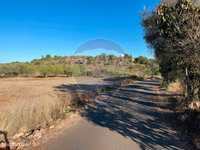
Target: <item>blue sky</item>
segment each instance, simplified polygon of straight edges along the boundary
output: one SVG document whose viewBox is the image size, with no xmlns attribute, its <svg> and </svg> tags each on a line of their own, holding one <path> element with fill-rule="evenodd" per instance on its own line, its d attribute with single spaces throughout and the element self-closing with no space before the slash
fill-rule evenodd
<svg viewBox="0 0 200 150">
<path fill-rule="evenodd" d="M 0 0 L 0 63 L 15 61 L 28 61 L 46 54 L 57 55 L 73 55 L 75 51 L 79 46 L 81 44 L 89 40 L 98 39 L 104 39 L 111 40 L 123 47 L 127 53 L 137 56 L 142 55 L 147 56 L 151 56 L 151 53 L 143 39 L 143 30 L 140 24 L 141 20 L 140 15 L 145 6 L 150 9 L 152 9 L 158 4 L 159 0 L 5 0 L 7 1 Z M 89 51 L 85 53 L 93 55 L 98 53 L 96 52 L 97 51 Z"/>
</svg>

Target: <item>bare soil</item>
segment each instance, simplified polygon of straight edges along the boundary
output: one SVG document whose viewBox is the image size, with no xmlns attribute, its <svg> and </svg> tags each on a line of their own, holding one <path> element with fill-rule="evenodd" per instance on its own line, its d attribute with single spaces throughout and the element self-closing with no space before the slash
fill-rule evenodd
<svg viewBox="0 0 200 150">
<path fill-rule="evenodd" d="M 57 78 L 10 78 L 0 79 L 0 111 L 1 111 L 6 108 L 12 104 L 17 102 L 28 101 L 34 102 L 34 101 L 38 100 L 42 101 L 46 99 L 53 99 L 55 100 L 59 98 L 57 95 L 60 94 L 55 88 L 64 84 L 68 85 L 71 84 L 84 83 L 93 82 L 97 82 L 101 80 L 99 79 L 93 79 L 85 77 L 75 78 L 64 78 L 61 77 Z M 68 93 L 64 92 L 66 93 L 61 93 L 67 95 Z"/>
</svg>

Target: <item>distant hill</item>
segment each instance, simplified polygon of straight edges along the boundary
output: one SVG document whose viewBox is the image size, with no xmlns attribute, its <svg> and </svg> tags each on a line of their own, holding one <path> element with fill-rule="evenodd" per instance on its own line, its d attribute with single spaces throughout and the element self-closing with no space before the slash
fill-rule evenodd
<svg viewBox="0 0 200 150">
<path fill-rule="evenodd" d="M 4 64 L 0 64 L 0 76 L 3 77 L 23 76 L 30 77 L 43 77 L 66 76 L 97 76 L 112 75 L 123 76 L 134 75 L 143 76 L 152 74 L 158 74 L 159 70 L 158 66 L 155 60 L 146 58 L 141 56 L 137 58 L 133 58 L 132 56 L 128 55 L 122 56 L 124 57 L 111 55 L 102 54 L 95 57 L 89 56 L 55 56 L 47 55 L 39 59 L 35 59 L 30 62 L 16 62 Z"/>
</svg>

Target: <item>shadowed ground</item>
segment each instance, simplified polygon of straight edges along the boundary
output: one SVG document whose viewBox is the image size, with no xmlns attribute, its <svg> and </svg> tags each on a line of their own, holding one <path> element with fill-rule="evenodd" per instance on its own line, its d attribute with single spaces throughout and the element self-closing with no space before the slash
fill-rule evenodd
<svg viewBox="0 0 200 150">
<path fill-rule="evenodd" d="M 171 110 L 173 101 L 164 101 L 164 99 L 168 99 L 169 95 L 160 89 L 159 81 L 155 80 L 148 80 L 146 81 L 139 81 L 131 85 L 117 88 L 112 91 L 106 92 L 99 95 L 95 98 L 95 104 L 86 106 L 88 107 L 82 114 L 82 119 L 73 127 L 65 131 L 58 137 L 56 137 L 41 147 L 41 149 L 56 150 L 56 149 L 63 150 L 141 150 L 159 150 L 163 149 L 170 150 L 192 149 L 186 143 L 184 138 L 173 129 L 171 124 L 175 118 L 174 114 Z M 93 90 L 99 86 L 97 85 L 79 85 L 76 90 Z M 63 91 L 75 89 L 75 87 L 73 86 L 62 85 L 56 89 Z"/>
</svg>

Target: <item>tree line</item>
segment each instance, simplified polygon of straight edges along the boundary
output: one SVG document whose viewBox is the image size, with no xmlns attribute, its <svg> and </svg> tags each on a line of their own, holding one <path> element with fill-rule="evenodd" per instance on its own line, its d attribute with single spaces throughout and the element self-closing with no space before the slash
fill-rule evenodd
<svg viewBox="0 0 200 150">
<path fill-rule="evenodd" d="M 145 57 L 141 56 L 136 58 L 134 58 L 130 55 L 119 56 L 102 54 L 94 57 L 90 56 L 53 56 L 49 55 L 43 56 L 39 59 L 35 59 L 30 62 L 17 62 L 2 64 L 0 64 L 0 77 L 27 76 L 31 76 L 29 77 L 37 76 L 41 77 L 60 76 L 97 76 L 105 74 L 118 75 L 130 75 L 140 71 L 142 75 L 147 74 L 159 74 L 159 71 L 157 63 L 154 59 L 149 59 Z M 154 66 L 153 70 L 151 66 Z"/>
</svg>

